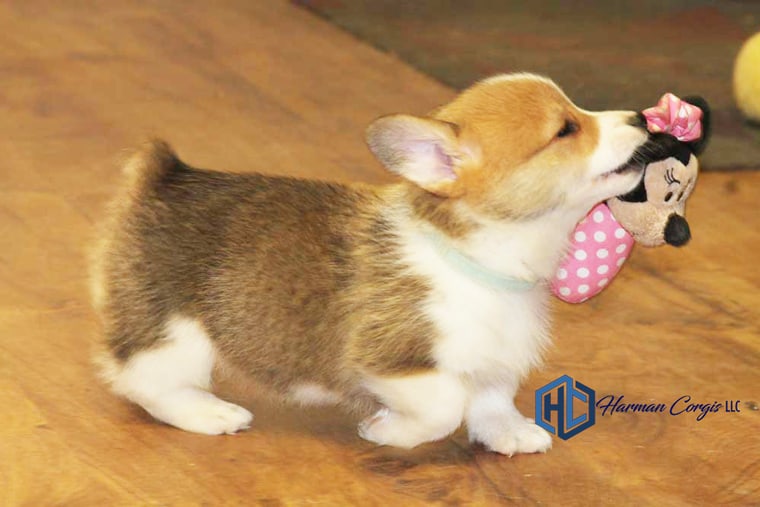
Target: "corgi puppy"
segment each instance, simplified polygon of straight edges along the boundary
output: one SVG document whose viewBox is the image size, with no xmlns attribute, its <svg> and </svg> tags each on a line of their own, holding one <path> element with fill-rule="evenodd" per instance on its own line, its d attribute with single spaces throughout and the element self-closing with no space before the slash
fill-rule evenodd
<svg viewBox="0 0 760 507">
<path fill-rule="evenodd" d="M 339 404 L 368 411 L 358 430 L 361 437 L 378 444 L 407 448 L 446 437 L 465 422 L 472 440 L 502 454 L 543 452 L 551 447 L 550 435 L 518 412 L 512 400 L 519 385 L 549 342 L 548 285 L 575 225 L 596 203 L 631 191 L 639 182 L 644 164 L 634 162 L 634 155 L 648 137 L 643 121 L 632 111 L 589 112 L 575 106 L 552 81 L 533 74 L 495 76 L 477 83 L 426 117 L 395 114 L 377 119 L 367 130 L 367 144 L 383 165 L 402 180 L 389 186 L 348 185 L 256 174 L 233 174 L 193 168 L 181 161 L 165 143 L 155 141 L 125 164 L 126 182 L 112 207 L 93 261 L 92 297 L 102 321 L 108 352 L 103 360 L 104 374 L 115 392 L 139 405 L 158 420 L 192 432 L 227 435 L 250 427 L 253 416 L 248 410 L 212 395 L 212 374 L 222 367 L 237 371 L 284 398 L 300 403 Z"/>
</svg>

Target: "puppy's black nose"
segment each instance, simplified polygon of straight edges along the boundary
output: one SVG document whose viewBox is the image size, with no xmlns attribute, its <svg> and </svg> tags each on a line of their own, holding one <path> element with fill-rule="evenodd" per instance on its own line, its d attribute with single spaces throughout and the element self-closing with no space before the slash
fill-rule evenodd
<svg viewBox="0 0 760 507">
<path fill-rule="evenodd" d="M 690 238 L 690 229 L 686 220 L 681 216 L 673 213 L 668 219 L 664 233 L 665 242 L 673 246 L 681 246 L 687 243 Z"/>
<path fill-rule="evenodd" d="M 638 128 L 647 129 L 647 121 L 645 117 L 642 112 L 638 112 L 636 115 L 629 120 L 629 124 L 633 126 Z"/>
</svg>

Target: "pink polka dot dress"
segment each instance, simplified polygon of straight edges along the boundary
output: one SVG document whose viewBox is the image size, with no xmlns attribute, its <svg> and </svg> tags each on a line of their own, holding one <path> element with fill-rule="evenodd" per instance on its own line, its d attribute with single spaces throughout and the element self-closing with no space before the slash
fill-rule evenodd
<svg viewBox="0 0 760 507">
<path fill-rule="evenodd" d="M 600 203 L 578 224 L 571 238 L 571 245 L 567 257 L 560 265 L 551 284 L 552 291 L 560 299 L 569 303 L 581 303 L 601 292 L 617 274 L 628 257 L 634 242 L 633 238 L 615 219 L 606 204 Z"/>
</svg>

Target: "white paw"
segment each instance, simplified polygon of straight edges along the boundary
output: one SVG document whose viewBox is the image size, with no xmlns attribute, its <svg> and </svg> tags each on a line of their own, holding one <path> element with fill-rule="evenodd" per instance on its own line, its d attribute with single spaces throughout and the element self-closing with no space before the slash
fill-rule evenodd
<svg viewBox="0 0 760 507">
<path fill-rule="evenodd" d="M 177 393 L 170 393 L 157 400 L 150 406 L 144 406 L 156 418 L 184 430 L 209 435 L 232 434 L 250 427 L 253 416 L 249 411 L 237 405 L 224 401 L 205 391 L 192 389 Z"/>
<path fill-rule="evenodd" d="M 359 436 L 366 440 L 382 445 L 387 445 L 402 448 L 409 449 L 426 442 L 435 441 L 444 438 L 456 429 L 460 420 L 448 420 L 424 419 L 400 414 L 386 408 L 382 408 L 375 414 L 369 417 L 360 423 L 358 429 Z"/>
<path fill-rule="evenodd" d="M 358 435 L 362 438 L 380 445 L 385 445 L 390 444 L 389 439 L 389 434 L 392 429 L 393 425 L 390 412 L 388 408 L 381 408 L 378 412 L 362 421 L 358 426 Z"/>
<path fill-rule="evenodd" d="M 497 437 L 488 442 L 483 443 L 491 450 L 511 457 L 515 454 L 520 453 L 535 453 L 540 452 L 544 453 L 550 449 L 552 445 L 552 438 L 550 433 L 535 424 L 533 420 L 525 418 L 504 429 L 502 433 Z"/>
<path fill-rule="evenodd" d="M 228 434 L 233 434 L 239 431 L 249 429 L 253 418 L 253 414 L 244 408 L 234 404 L 217 399 L 215 403 L 207 405 L 191 416 L 191 419 L 187 421 L 187 426 L 182 428 L 187 430 L 211 435 Z"/>
</svg>

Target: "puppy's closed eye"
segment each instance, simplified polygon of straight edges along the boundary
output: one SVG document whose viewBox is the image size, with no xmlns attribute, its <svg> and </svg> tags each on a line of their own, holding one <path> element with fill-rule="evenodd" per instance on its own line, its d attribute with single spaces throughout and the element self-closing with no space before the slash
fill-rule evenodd
<svg viewBox="0 0 760 507">
<path fill-rule="evenodd" d="M 556 136 L 558 138 L 562 138 L 567 137 L 575 133 L 579 130 L 579 125 L 575 122 L 571 120 L 565 120 L 563 127 L 559 131 Z"/>
</svg>

